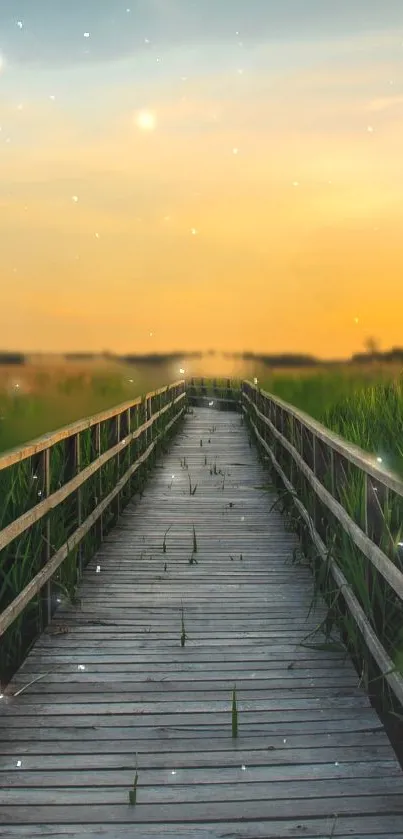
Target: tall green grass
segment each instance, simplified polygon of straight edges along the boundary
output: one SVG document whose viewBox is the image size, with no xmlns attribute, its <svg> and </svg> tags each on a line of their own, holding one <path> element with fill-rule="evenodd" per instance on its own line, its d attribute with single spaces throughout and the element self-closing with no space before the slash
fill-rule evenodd
<svg viewBox="0 0 403 839">
<path fill-rule="evenodd" d="M 333 626 L 337 625 L 348 650 L 352 654 L 365 685 L 383 709 L 396 714 L 397 704 L 385 680 L 380 679 L 378 668 L 368 652 L 363 638 L 336 587 L 329 569 L 329 558 L 334 559 L 344 574 L 376 634 L 392 660 L 394 669 L 403 674 L 403 603 L 383 577 L 364 556 L 331 512 L 319 501 L 305 477 L 295 466 L 290 455 L 258 420 L 257 426 L 266 439 L 277 460 L 311 517 L 329 553 L 327 562 L 323 562 L 317 555 L 307 527 L 296 511 L 291 493 L 282 491 L 280 500 L 290 527 L 297 530 L 301 540 L 302 556 L 312 567 L 315 586 L 313 603 L 320 593 L 325 596 L 329 609 L 324 628 L 328 641 Z M 258 383 L 262 389 L 272 393 L 309 414 L 346 439 L 379 458 L 382 464 L 403 475 L 403 381 L 399 375 L 378 381 L 371 381 L 367 375 L 342 376 L 337 372 L 303 377 L 275 377 Z M 397 493 L 384 491 L 382 484 L 370 479 L 367 512 L 365 516 L 365 488 L 364 473 L 339 454 L 335 458 L 335 496 L 355 522 L 364 530 L 368 527 L 368 535 L 403 573 L 403 501 Z M 319 479 L 332 492 L 330 462 L 323 446 Z M 313 456 L 308 434 L 303 441 L 304 459 L 312 468 Z M 272 470 L 273 483 L 282 489 L 282 481 Z"/>
<path fill-rule="evenodd" d="M 81 572 L 101 543 L 103 536 L 116 522 L 120 510 L 135 493 L 141 493 L 148 473 L 178 427 L 177 422 L 168 431 L 168 436 L 158 440 L 150 458 L 133 474 L 120 494 L 119 500 L 115 498 L 76 549 L 71 551 L 50 581 L 28 605 L 2 636 L 0 647 L 0 683 L 4 684 L 16 670 L 34 640 L 42 632 L 61 599 L 75 601 Z M 6 608 L 42 568 L 48 557 L 56 553 L 74 533 L 78 526 L 79 496 L 76 490 L 41 520 L 32 525 L 0 552 L 0 613 Z M 37 454 L 0 471 L 0 530 L 32 508 L 46 495 L 41 457 Z M 132 463 L 144 452 L 147 446 L 146 435 L 142 433 L 117 455 L 107 462 L 83 484 L 80 490 L 81 517 L 83 522 L 113 489 Z M 71 437 L 50 447 L 50 492 L 54 492 L 77 473 L 71 457 Z M 96 435 L 94 427 L 80 432 L 80 471 L 91 464 L 98 456 Z M 106 452 L 114 443 L 115 426 L 114 419 L 107 419 L 100 424 L 100 454 Z M 170 408 L 154 422 L 154 437 L 161 433 L 179 408 L 170 403 Z M 129 433 L 144 423 L 144 401 L 131 411 Z"/>
<path fill-rule="evenodd" d="M 268 377 L 258 383 L 260 387 L 302 410 L 347 440 L 380 458 L 385 466 L 403 476 L 403 372 L 396 372 L 396 368 L 387 369 L 374 367 L 373 371 L 366 369 L 361 372 L 338 371 L 301 376 L 294 375 Z"/>
<path fill-rule="evenodd" d="M 54 370 L 46 369 L 39 371 L 28 367 L 15 368 L 13 385 L 0 385 L 0 453 L 87 416 L 92 415 L 160 387 L 181 376 L 173 374 L 172 370 L 162 366 L 145 369 L 138 369 L 125 366 L 121 368 L 84 370 L 73 373 L 67 367 Z"/>
</svg>

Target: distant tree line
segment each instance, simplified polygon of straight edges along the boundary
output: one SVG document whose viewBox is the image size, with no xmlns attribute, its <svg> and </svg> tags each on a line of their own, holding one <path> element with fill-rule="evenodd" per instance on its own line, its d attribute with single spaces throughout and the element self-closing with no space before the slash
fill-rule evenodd
<svg viewBox="0 0 403 839">
<path fill-rule="evenodd" d="M 273 354 L 255 353 L 248 351 L 231 353 L 227 352 L 222 354 L 225 358 L 247 361 L 255 361 L 272 368 L 279 367 L 316 367 L 350 363 L 366 363 L 370 360 L 389 362 L 403 362 L 403 347 L 394 347 L 383 352 L 379 350 L 377 341 L 373 338 L 368 338 L 365 343 L 366 351 L 352 355 L 349 360 L 343 359 L 322 360 L 310 355 L 293 353 Z M 180 352 L 116 355 L 108 351 L 100 353 L 82 352 L 73 352 L 64 354 L 64 358 L 68 361 L 85 361 L 103 358 L 117 362 L 141 365 L 163 365 L 189 359 L 200 359 L 207 355 L 217 355 L 216 351 L 210 350 L 206 352 Z M 0 351 L 0 365 L 23 365 L 29 361 L 30 355 L 18 352 Z"/>
<path fill-rule="evenodd" d="M 82 361 L 94 359 L 98 357 L 96 353 L 82 352 L 74 352 L 70 353 L 66 353 L 64 356 L 65 359 L 71 361 Z"/>
<path fill-rule="evenodd" d="M 395 347 L 384 352 L 377 350 L 371 352 L 355 354 L 351 359 L 352 362 L 361 363 L 367 362 L 369 357 L 374 360 L 390 362 L 396 361 L 399 362 L 403 362 L 403 347 Z"/>
<path fill-rule="evenodd" d="M 133 354 L 122 356 L 117 356 L 115 359 L 126 363 L 147 364 L 161 364 L 161 365 L 172 362 L 176 362 L 185 358 L 203 358 L 203 352 L 182 353 L 176 352 L 175 353 L 159 354 L 155 353 L 145 354 Z"/>
<path fill-rule="evenodd" d="M 282 367 L 309 366 L 316 366 L 325 363 L 312 356 L 301 354 L 280 354 L 276 355 L 258 354 L 250 352 L 245 352 L 241 353 L 226 353 L 226 357 L 241 359 L 245 361 L 257 361 L 266 365 Z"/>
<path fill-rule="evenodd" d="M 25 354 L 21 353 L 15 352 L 0 351 L 0 364 L 5 365 L 21 365 L 26 363 L 26 358 Z"/>
</svg>

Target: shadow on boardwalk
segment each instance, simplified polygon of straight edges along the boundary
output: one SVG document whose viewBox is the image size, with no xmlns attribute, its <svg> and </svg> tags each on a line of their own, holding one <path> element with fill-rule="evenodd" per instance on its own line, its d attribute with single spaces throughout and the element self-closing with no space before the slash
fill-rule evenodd
<svg viewBox="0 0 403 839">
<path fill-rule="evenodd" d="M 55 634 L 41 636 L 9 687 L 12 693 L 40 675 L 20 696 L 2 700 L 0 762 L 0 821 L 2 838 L 47 836 L 68 839 L 111 838 L 268 839 L 276 837 L 403 837 L 403 775 L 379 719 L 361 689 L 353 666 L 341 653 L 299 646 L 324 616 L 319 609 L 307 619 L 312 593 L 310 572 L 290 562 L 297 537 L 285 531 L 280 513 L 269 510 L 275 498 L 262 487 L 267 479 L 237 414 L 196 409 L 153 474 L 139 503 L 129 505 L 87 570 L 80 591 L 81 607 L 60 607 L 53 622 Z M 237 687 L 239 734 L 231 738 L 231 700 L 234 683 Z M 138 769 L 137 804 L 130 807 L 129 794 L 136 771 L 136 754 Z M 187 641 L 181 648 L 181 608 Z"/>
</svg>

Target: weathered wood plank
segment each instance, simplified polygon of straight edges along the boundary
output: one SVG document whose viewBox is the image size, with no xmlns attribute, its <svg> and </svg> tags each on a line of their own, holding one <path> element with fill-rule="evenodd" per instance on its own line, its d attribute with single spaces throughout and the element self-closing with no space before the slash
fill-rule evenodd
<svg viewBox="0 0 403 839">
<path fill-rule="evenodd" d="M 111 706 L 109 713 L 101 714 L 90 714 L 91 708 L 86 705 L 83 713 L 79 715 L 72 709 L 70 715 L 62 715 L 61 713 L 47 714 L 42 711 L 28 713 L 23 707 L 20 713 L 1 717 L 0 721 L 2 730 L 18 729 L 22 726 L 36 728 L 40 725 L 45 726 L 50 725 L 71 726 L 75 728 L 101 728 L 106 726 L 110 728 L 129 727 L 177 727 L 178 729 L 211 727 L 215 725 L 222 730 L 228 730 L 230 716 L 228 712 L 217 712 L 207 711 L 207 702 L 205 712 L 195 713 L 187 712 L 179 714 L 174 712 L 157 714 L 155 712 L 135 714 L 131 712 L 116 714 Z M 292 721 L 298 723 L 301 731 L 305 729 L 306 722 L 325 720 L 329 722 L 348 719 L 352 723 L 362 722 L 367 727 L 371 727 L 371 722 L 375 725 L 372 709 L 353 708 L 325 710 L 320 708 L 316 711 L 307 710 L 303 707 L 297 711 L 274 711 L 269 714 L 265 711 L 261 712 L 251 712 L 243 711 L 239 724 L 246 734 L 250 726 L 259 724 L 273 725 L 281 723 L 287 728 Z M 60 705 L 54 707 L 60 711 Z"/>
<path fill-rule="evenodd" d="M 206 701 L 190 698 L 185 701 L 165 700 L 140 702 L 136 701 L 121 701 L 118 694 L 118 701 L 96 702 L 74 702 L 70 699 L 56 703 L 53 698 L 32 701 L 32 699 L 22 695 L 17 702 L 11 701 L 4 714 L 5 721 L 15 717 L 34 715 L 53 716 L 67 716 L 71 714 L 78 717 L 90 714 L 94 716 L 106 716 L 113 714 L 115 718 L 121 715 L 165 715 L 168 717 L 173 714 L 193 716 L 200 714 L 231 714 L 231 685 L 228 699 L 214 700 L 206 697 Z M 328 694 L 323 697 L 301 697 L 298 692 L 296 698 L 258 699 L 251 701 L 238 697 L 239 715 L 249 713 L 257 715 L 261 713 L 271 714 L 279 711 L 299 714 L 306 711 L 339 712 L 343 709 L 359 711 L 371 707 L 368 699 L 364 694 L 347 696 L 334 695 L 329 698 Z"/>
<path fill-rule="evenodd" d="M 253 736 L 239 736 L 235 742 L 229 740 L 226 731 L 218 733 L 207 730 L 204 737 L 198 734 L 181 738 L 176 733 L 174 741 L 168 732 L 151 731 L 147 739 L 137 739 L 136 748 L 138 754 L 160 755 L 168 751 L 171 756 L 181 752 L 185 753 L 190 750 L 199 754 L 209 752 L 221 752 L 221 761 L 224 753 L 229 752 L 234 755 L 248 752 L 253 755 L 253 763 L 261 760 L 267 765 L 269 751 L 271 764 L 282 759 L 289 762 L 289 750 L 292 749 L 301 759 L 305 757 L 304 750 L 309 749 L 312 753 L 310 758 L 316 763 L 335 759 L 343 753 L 343 761 L 347 763 L 350 756 L 348 749 L 359 746 L 370 751 L 373 760 L 381 759 L 383 753 L 377 747 L 384 747 L 386 756 L 390 756 L 389 741 L 384 730 L 380 728 L 378 730 L 338 731 L 300 734 L 292 731 L 286 739 L 280 734 L 269 735 L 260 733 Z M 109 745 L 105 740 L 92 738 L 90 744 L 83 738 L 78 740 L 63 741 L 63 755 L 94 754 L 112 754 Z M 28 734 L 24 740 L 19 740 L 18 755 L 60 755 L 61 750 L 59 742 L 55 739 L 29 739 Z M 129 736 L 124 739 L 114 738 L 113 757 L 119 754 L 133 754 L 133 744 Z M 15 744 L 2 739 L 0 746 L 0 755 L 14 755 L 16 751 Z M 359 752 L 355 749 L 352 754 L 354 760 L 359 758 Z M 51 735 L 57 730 L 48 729 L 47 733 Z M 246 758 L 251 763 L 252 757 Z"/>
<path fill-rule="evenodd" d="M 318 779 L 400 777 L 400 767 L 396 759 L 384 760 L 385 746 L 377 750 L 376 760 L 367 759 L 371 749 L 357 750 L 358 760 L 352 759 L 352 749 L 346 750 L 347 758 L 340 761 L 341 749 L 325 750 L 320 762 L 316 763 L 312 750 L 301 750 L 302 754 L 290 749 L 283 761 L 272 759 L 272 754 L 246 751 L 228 752 L 201 752 L 199 756 L 186 752 L 148 755 L 144 753 L 138 763 L 142 786 L 165 784 L 205 784 L 269 782 L 314 780 Z M 129 755 L 98 754 L 96 770 L 92 754 L 45 756 L 25 756 L 16 760 L 12 757 L 2 757 L 0 767 L 0 784 L 2 789 L 9 787 L 39 787 L 38 780 L 42 786 L 54 787 L 87 786 L 121 786 L 126 783 L 130 783 L 135 761 L 133 754 Z"/>
<path fill-rule="evenodd" d="M 177 837 L 181 839 L 288 839 L 292 837 L 398 837 L 403 813 L 403 775 L 381 724 L 359 684 L 358 675 L 342 650 L 330 649 L 322 633 L 314 633 L 327 614 L 323 603 L 307 618 L 312 596 L 310 571 L 291 562 L 296 537 L 285 532 L 279 510 L 270 510 L 276 496 L 261 488 L 267 480 L 237 416 L 198 408 L 152 478 L 140 502 L 128 506 L 120 522 L 86 569 L 78 606 L 61 603 L 52 625 L 64 627 L 65 634 L 43 635 L 8 688 L 0 706 L 0 819 L 3 837 L 57 836 L 68 839 Z M 231 690 L 237 684 L 239 735 L 235 741 L 231 735 Z M 138 756 L 139 783 L 136 808 L 128 806 L 128 790 L 134 778 L 136 752 Z M 182 604 L 187 637 L 184 649 L 180 644 Z M 190 565 L 195 527 L 197 565 Z M 189 494 L 189 477 L 197 492 Z"/>
<path fill-rule="evenodd" d="M 154 804 L 157 810 L 165 805 L 175 805 L 182 814 L 185 807 L 204 802 L 214 808 L 214 804 L 238 805 L 243 801 L 249 808 L 253 802 L 257 807 L 264 798 L 281 805 L 284 800 L 288 802 L 291 810 L 298 807 L 301 799 L 321 802 L 325 799 L 332 799 L 336 812 L 351 791 L 351 779 L 319 779 L 290 782 L 282 781 L 254 783 L 246 780 L 248 769 L 238 771 L 245 776 L 245 780 L 234 779 L 229 783 L 199 781 L 189 784 L 171 784 L 176 769 L 166 771 L 165 781 L 155 787 L 139 783 L 137 795 L 138 805 L 145 807 Z M 135 770 L 134 765 L 131 771 L 122 771 L 119 776 L 105 773 L 105 786 L 93 784 L 96 775 L 81 773 L 82 782 L 72 787 L 69 780 L 75 779 L 74 773 L 60 776 L 60 785 L 46 788 L 47 780 L 53 778 L 46 773 L 39 786 L 26 784 L 27 775 L 16 773 L 16 789 L 12 786 L 2 789 L 1 796 L 5 808 L 32 806 L 36 808 L 44 806 L 60 808 L 65 805 L 76 806 L 85 803 L 91 806 L 120 805 L 127 806 L 128 792 L 132 785 Z M 401 799 L 401 777 L 355 777 L 354 786 L 364 802 L 374 794 L 385 794 L 393 810 L 394 798 L 399 799 L 403 811 Z M 25 777 L 25 789 L 21 795 L 21 785 Z"/>
<path fill-rule="evenodd" d="M 208 679 L 208 673 L 204 672 L 195 675 L 199 676 L 191 681 L 177 679 L 169 679 L 165 676 L 150 679 L 143 676 L 143 680 L 125 678 L 116 685 L 116 676 L 109 674 L 107 678 L 96 678 L 94 674 L 88 674 L 84 684 L 70 675 L 48 676 L 46 682 L 38 681 L 33 684 L 30 690 L 30 697 L 37 694 L 52 696 L 52 701 L 60 701 L 55 697 L 63 696 L 67 697 L 67 692 L 77 701 L 79 696 L 87 697 L 103 692 L 113 701 L 117 701 L 116 691 L 119 690 L 119 696 L 131 694 L 131 701 L 144 701 L 145 696 L 163 694 L 167 699 L 172 693 L 174 698 L 180 694 L 184 698 L 201 691 L 208 694 L 211 698 L 221 698 L 222 693 L 228 698 L 228 683 L 236 682 L 238 691 L 242 694 L 246 692 L 256 695 L 262 691 L 267 694 L 272 691 L 279 691 L 278 695 L 284 695 L 284 689 L 290 682 L 294 692 L 307 691 L 312 688 L 316 691 L 326 690 L 330 687 L 335 688 L 342 692 L 347 688 L 356 687 L 356 681 L 352 674 L 345 675 L 341 672 L 328 678 L 325 671 L 319 671 L 318 677 L 310 676 L 295 679 L 290 671 L 277 679 L 262 679 L 253 674 L 246 678 L 239 678 L 239 672 L 230 670 L 226 680 L 218 677 L 214 680 Z"/>
<path fill-rule="evenodd" d="M 56 725 L 46 725 L 40 731 L 38 725 L 28 725 L 17 720 L 17 724 L 3 729 L 1 733 L 3 742 L 14 742 L 17 755 L 19 742 L 28 740 L 39 742 L 60 741 L 96 741 L 101 740 L 105 742 L 124 739 L 131 744 L 134 752 L 136 743 L 151 740 L 159 741 L 162 737 L 167 740 L 175 741 L 179 738 L 200 739 L 205 738 L 228 739 L 228 726 L 213 722 L 196 728 L 175 719 L 173 723 L 158 726 L 148 725 L 137 725 L 139 718 L 129 725 L 95 724 L 91 725 L 75 724 L 75 719 L 67 718 L 61 725 L 59 719 Z M 249 738 L 255 736 L 273 738 L 280 735 L 285 740 L 298 732 L 307 736 L 319 734 L 345 733 L 354 733 L 373 734 L 383 730 L 380 721 L 376 723 L 372 714 L 369 719 L 361 714 L 354 718 L 328 720 L 322 715 L 317 719 L 269 722 L 265 719 L 256 723 L 249 721 L 248 725 L 243 724 L 240 735 Z"/>
<path fill-rule="evenodd" d="M 306 839 L 319 839 L 357 837 L 361 839 L 387 839 L 393 837 L 401 839 L 401 816 L 374 816 L 354 817 L 334 815 L 328 818 L 304 819 L 280 821 L 275 820 L 265 821 L 248 821 L 204 824 L 164 825 L 163 839 L 293 839 L 297 836 L 302 836 Z M 49 837 L 61 839 L 99 839 L 108 835 L 102 825 L 88 825 L 59 824 L 56 829 L 50 825 L 8 826 L 2 833 L 2 839 Z M 128 823 L 113 826 L 113 839 L 127 839 L 128 834 L 135 839 L 154 839 L 161 836 L 161 825 L 133 824 L 129 814 Z M 386 829 L 388 833 L 380 833 L 381 829 Z"/>
<path fill-rule="evenodd" d="M 337 804 L 337 816 L 395 815 L 403 817 L 403 798 L 401 794 L 384 795 L 345 796 L 338 798 L 316 798 L 280 799 L 267 797 L 256 801 L 209 801 L 186 803 L 138 804 L 131 808 L 124 793 L 119 804 L 100 804 L 95 807 L 90 807 L 85 803 L 73 806 L 60 804 L 52 806 L 40 805 L 2 806 L 1 813 L 3 826 L 20 824 L 27 825 L 40 823 L 57 825 L 67 823 L 83 826 L 88 824 L 113 825 L 113 832 L 116 824 L 158 824 L 161 838 L 166 835 L 165 831 L 167 823 L 183 823 L 228 821 L 229 810 L 234 821 L 253 820 L 258 812 L 258 819 L 291 819 L 324 817 L 330 819 L 329 824 L 330 830 L 332 825 L 331 816 L 335 821 L 335 808 Z M 348 782 L 351 793 L 352 782 Z M 382 819 L 378 821 L 382 827 Z"/>
</svg>

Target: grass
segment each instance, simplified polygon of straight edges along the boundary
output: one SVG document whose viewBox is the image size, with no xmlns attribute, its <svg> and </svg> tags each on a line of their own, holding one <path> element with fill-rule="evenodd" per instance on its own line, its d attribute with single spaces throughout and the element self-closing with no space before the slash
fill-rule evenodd
<svg viewBox="0 0 403 839">
<path fill-rule="evenodd" d="M 260 381 L 259 385 L 309 414 L 345 439 L 378 458 L 381 464 L 403 478 L 403 370 L 392 366 L 373 364 L 365 367 L 322 372 L 301 377 L 276 375 Z M 403 674 L 403 603 L 375 569 L 370 566 L 351 539 L 327 511 L 320 510 L 324 513 L 321 536 L 328 545 L 330 533 L 334 538 L 331 553 L 346 577 L 372 625 L 399 672 Z M 369 535 L 399 568 L 403 570 L 403 512 L 403 500 L 391 491 L 385 497 L 379 486 L 376 493 L 371 491 L 369 503 Z M 369 686 L 379 675 L 366 654 L 361 635 L 349 614 L 342 606 L 342 597 L 332 605 L 332 582 L 327 570 L 316 560 L 312 560 L 317 588 L 328 593 L 329 610 L 335 618 L 360 667 L 364 669 Z M 344 473 L 339 473 L 336 486 L 339 500 L 352 518 L 365 530 L 363 474 L 344 462 Z M 307 509 L 313 515 L 312 493 L 304 480 L 296 477 L 297 495 L 303 499 Z M 387 708 L 394 704 L 386 685 L 382 685 L 382 702 Z M 324 475 L 324 482 L 330 490 L 328 476 Z M 280 465 L 287 467 L 287 458 L 283 458 Z"/>
<path fill-rule="evenodd" d="M 65 362 L 46 367 L 39 365 L 25 365 L 18 367 L 0 367 L 0 452 L 81 418 L 95 413 L 163 385 L 174 378 L 171 368 L 161 365 L 143 367 L 131 365 L 93 364 Z M 369 451 L 384 454 L 386 464 L 403 471 L 403 442 L 399 442 L 403 434 L 403 396 L 402 369 L 396 365 L 375 363 L 366 365 L 348 365 L 316 371 L 304 370 L 268 373 L 266 368 L 259 369 L 259 386 L 300 408 L 352 442 Z M 216 381 L 220 392 L 225 393 L 226 383 L 224 379 Z M 379 399 L 384 403 L 384 410 L 380 416 Z"/>
<path fill-rule="evenodd" d="M 66 425 L 83 417 L 94 414 L 157 388 L 180 377 L 167 366 L 149 366 L 145 368 L 127 365 L 97 364 L 78 364 L 66 362 L 49 366 L 28 364 L 15 367 L 0 366 L 0 452 L 22 444 L 38 436 Z"/>
<path fill-rule="evenodd" d="M 186 643 L 187 637 L 185 626 L 184 615 L 184 609 L 182 605 L 181 610 L 181 638 L 180 636 L 181 647 L 184 648 Z"/>
<path fill-rule="evenodd" d="M 77 528 L 79 507 L 82 521 L 88 518 L 97 506 L 111 491 L 130 466 L 145 450 L 146 444 L 142 434 L 116 456 L 106 463 L 81 486 L 79 499 L 77 490 L 0 551 L 0 613 L 4 610 L 31 581 L 51 556 L 66 544 Z M 103 537 L 116 522 L 119 512 L 133 495 L 142 492 L 147 475 L 154 464 L 164 439 L 157 446 L 148 461 L 140 466 L 120 493 L 120 498 L 113 501 L 77 547 L 71 550 L 62 564 L 42 590 L 31 600 L 23 611 L 4 633 L 0 647 L 0 684 L 6 684 L 29 650 L 34 640 L 45 628 L 57 605 L 64 600 L 74 602 L 82 570 L 101 544 Z M 43 457 L 39 453 L 0 470 L 0 530 L 33 508 L 46 493 Z M 49 491 L 53 492 L 75 476 L 79 470 L 72 458 L 71 439 L 67 438 L 49 448 Z M 94 429 L 86 429 L 80 433 L 80 469 L 90 466 L 98 456 L 98 446 Z M 105 453 L 114 443 L 115 424 L 113 419 L 102 422 L 100 426 L 99 453 Z M 133 431 L 141 425 L 144 419 L 144 402 L 131 412 L 129 431 Z M 173 416 L 172 407 L 157 421 L 156 432 L 161 432 Z M 168 435 L 174 434 L 178 426 L 174 424 Z M 166 549 L 166 533 L 163 541 Z"/>
<path fill-rule="evenodd" d="M 189 494 L 193 496 L 195 495 L 197 489 L 197 485 L 196 483 L 193 487 L 190 475 L 188 476 L 189 484 Z"/>
<path fill-rule="evenodd" d="M 193 553 L 197 553 L 198 549 L 196 532 L 195 529 L 194 525 L 192 526 L 193 534 Z"/>
<path fill-rule="evenodd" d="M 257 371 L 259 386 L 301 409 L 346 439 L 381 459 L 383 464 L 403 476 L 403 381 L 401 368 L 395 365 L 369 363 L 365 365 L 348 365 L 308 371 L 267 372 L 267 367 Z M 30 367 L 0 369 L 0 451 L 19 444 L 74 420 L 126 400 L 172 380 L 172 372 L 163 368 L 143 370 L 126 367 L 65 365 L 50 368 Z M 330 532 L 336 535 L 332 552 L 396 665 L 403 673 L 403 606 L 376 572 L 369 572 L 360 552 L 327 513 L 321 509 L 323 538 L 327 545 Z M 2 609 L 39 569 L 44 557 L 46 530 L 39 523 L 0 556 L 0 602 Z M 0 529 L 34 505 L 44 490 L 40 459 L 31 458 L 14 469 L 0 471 L 0 491 L 4 501 L 0 511 Z M 402 569 L 402 553 L 397 550 L 397 543 L 403 540 L 403 508 L 398 498 L 381 499 L 380 510 L 372 503 L 372 516 L 383 519 L 382 534 L 371 535 Z M 356 470 L 348 468 L 345 475 L 338 475 L 339 498 L 353 519 L 363 524 L 363 476 Z M 52 550 L 58 548 L 68 536 L 74 524 L 77 512 L 74 499 L 70 499 L 52 514 L 51 539 Z M 101 477 L 88 482 L 83 491 L 83 516 L 90 514 L 95 498 L 102 498 L 117 479 L 116 465 L 115 461 L 105 465 Z M 54 583 L 73 593 L 76 586 L 78 558 L 76 550 L 68 558 Z M 62 444 L 52 452 L 51 480 L 53 489 L 65 481 L 66 453 Z M 346 615 L 342 613 L 339 617 L 355 649 L 361 648 L 359 634 Z M 93 457 L 93 442 L 89 433 L 82 435 L 82 466 L 88 465 Z M 312 493 L 300 476 L 295 489 L 313 515 Z M 327 574 L 315 557 L 311 557 L 317 584 L 322 588 L 330 585 Z M 30 606 L 33 623 L 44 608 L 39 596 Z M 298 517 L 291 518 L 292 499 L 285 498 L 283 505 L 293 527 L 299 527 Z M 21 629 L 17 620 L 8 641 L 18 647 Z M 94 547 L 94 535 L 82 545 L 83 562 Z M 136 477 L 137 490 L 142 492 L 147 469 L 141 469 Z M 288 475 L 289 461 L 278 450 L 276 455 Z M 226 382 L 218 380 L 217 395 L 226 396 Z M 106 530 L 114 520 L 112 511 L 104 517 L 103 525 Z M 215 462 L 210 467 L 210 475 L 222 474 Z M 108 447 L 107 432 L 102 439 L 102 452 Z M 189 474 L 189 494 L 196 493 Z M 196 535 L 193 531 L 193 555 L 197 550 Z M 181 468 L 189 468 L 185 458 Z M 167 549 L 164 534 L 163 553 Z M 207 456 L 203 454 L 204 463 L 207 467 Z M 225 473 L 221 484 L 225 488 Z M 308 551 L 306 539 L 303 546 Z"/>
<path fill-rule="evenodd" d="M 382 458 L 383 464 L 403 476 L 403 370 L 392 365 L 379 365 L 375 363 L 362 368 L 346 368 L 301 375 L 294 374 L 265 376 L 259 382 L 259 386 L 307 413 L 341 436 L 365 450 Z"/>
<path fill-rule="evenodd" d="M 164 534 L 162 547 L 163 553 L 166 553 L 167 548 L 166 545 L 166 538 L 168 533 L 172 526 L 171 524 L 167 529 Z"/>
<path fill-rule="evenodd" d="M 237 704 L 236 685 L 234 685 L 232 696 L 232 712 L 231 716 L 232 722 L 232 737 L 237 739 L 238 733 L 238 711 Z"/>
<path fill-rule="evenodd" d="M 329 552 L 325 562 L 317 556 L 308 529 L 293 504 L 293 494 L 283 489 L 280 479 L 272 472 L 276 487 L 280 489 L 279 500 L 290 528 L 298 531 L 301 541 L 302 555 L 311 567 L 314 575 L 314 602 L 324 593 L 328 608 L 327 619 L 320 628 L 326 649 L 333 643 L 329 636 L 334 625 L 338 627 L 344 645 L 352 655 L 366 688 L 376 699 L 379 708 L 393 714 L 396 710 L 396 702 L 385 680 L 379 678 L 379 671 L 369 655 L 361 634 L 347 609 L 330 573 L 330 557 L 336 561 L 382 644 L 391 658 L 394 670 L 403 674 L 403 603 L 377 570 L 369 563 L 337 520 L 315 496 L 307 480 L 292 464 L 290 456 L 267 431 L 267 441 L 281 467 L 313 520 L 317 530 Z M 262 389 L 271 392 L 304 411 L 344 438 L 370 453 L 389 469 L 403 476 L 403 380 L 399 371 L 384 371 L 374 365 L 371 376 L 369 370 L 344 373 L 333 371 L 298 378 L 294 376 L 276 376 L 258 382 Z M 369 536 L 403 573 L 403 500 L 393 491 L 386 492 L 371 479 L 368 483 L 368 502 L 365 510 L 365 486 L 363 473 L 345 459 L 336 456 L 335 495 L 351 517 Z M 325 458 L 320 466 L 320 481 L 331 491 L 330 462 Z M 304 457 L 312 467 L 312 451 L 308 436 L 304 440 Z M 299 562 L 300 551 L 293 559 Z"/>
<path fill-rule="evenodd" d="M 137 755 L 136 757 L 136 769 L 135 776 L 133 782 L 132 788 L 129 791 L 129 804 L 133 806 L 135 806 L 137 802 L 137 790 L 138 782 L 137 759 Z"/>
</svg>

